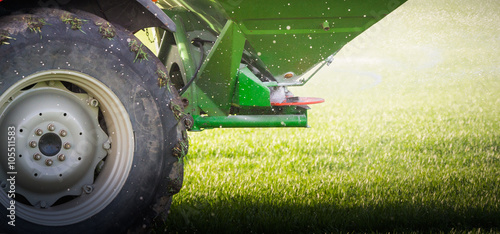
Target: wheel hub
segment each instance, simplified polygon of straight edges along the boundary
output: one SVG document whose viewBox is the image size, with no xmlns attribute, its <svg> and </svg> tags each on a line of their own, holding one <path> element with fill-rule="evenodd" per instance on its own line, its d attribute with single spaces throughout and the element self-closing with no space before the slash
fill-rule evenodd
<svg viewBox="0 0 500 234">
<path fill-rule="evenodd" d="M 2 122 L 18 128 L 17 143 L 29 147 L 19 147 L 19 157 L 16 162 L 18 177 L 17 181 L 18 187 L 17 192 L 25 197 L 31 205 L 42 207 L 50 206 L 63 196 L 76 196 L 81 195 L 85 186 L 93 184 L 96 165 L 108 154 L 102 146 L 109 138 L 100 127 L 98 121 L 98 108 L 96 104 L 96 100 L 85 94 L 71 92 L 60 82 L 39 82 L 33 87 L 23 91 L 14 97 L 5 109 L 5 116 Z M 25 116 L 23 119 L 18 116 Z"/>
</svg>

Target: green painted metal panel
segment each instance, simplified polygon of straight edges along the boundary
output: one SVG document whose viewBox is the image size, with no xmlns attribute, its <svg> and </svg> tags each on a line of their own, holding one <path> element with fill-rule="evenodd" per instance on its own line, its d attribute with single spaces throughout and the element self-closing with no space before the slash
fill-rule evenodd
<svg viewBox="0 0 500 234">
<path fill-rule="evenodd" d="M 210 98 L 215 105 L 206 105 L 200 108 L 210 116 L 221 116 L 228 115 L 233 98 L 236 81 L 236 76 L 241 60 L 245 42 L 245 38 L 238 26 L 229 20 L 219 36 L 219 38 L 215 43 L 201 68 L 195 83 L 196 87 L 203 92 L 203 96 Z M 206 102 L 206 100 L 199 100 L 197 102 Z"/>
<path fill-rule="evenodd" d="M 238 94 L 234 96 L 238 99 L 235 103 L 241 106 L 271 106 L 270 101 L 270 92 L 269 88 L 264 85 L 248 68 L 240 69 L 238 76 L 237 89 Z"/>
</svg>

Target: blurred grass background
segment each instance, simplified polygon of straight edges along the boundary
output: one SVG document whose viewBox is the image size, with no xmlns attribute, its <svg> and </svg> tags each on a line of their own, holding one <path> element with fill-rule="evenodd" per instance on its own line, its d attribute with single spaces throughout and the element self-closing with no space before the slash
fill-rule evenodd
<svg viewBox="0 0 500 234">
<path fill-rule="evenodd" d="M 409 0 L 408 2 L 345 47 L 330 66 L 324 69 L 304 87 L 292 89 L 298 96 L 318 96 L 327 99 L 324 104 L 314 105 L 309 113 L 311 129 L 219 129 L 190 134 L 190 151 L 185 162 L 185 180 L 183 189 L 174 199 L 168 221 L 158 232 L 288 233 L 361 232 L 500 232 L 500 2 L 496 0 Z"/>
</svg>

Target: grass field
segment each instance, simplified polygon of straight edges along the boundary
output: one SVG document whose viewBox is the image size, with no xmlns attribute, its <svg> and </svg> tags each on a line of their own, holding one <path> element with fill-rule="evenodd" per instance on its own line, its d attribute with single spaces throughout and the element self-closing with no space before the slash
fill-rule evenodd
<svg viewBox="0 0 500 234">
<path fill-rule="evenodd" d="M 310 129 L 219 129 L 190 134 L 190 151 L 185 163 L 185 182 L 182 191 L 175 196 L 168 221 L 158 232 L 288 233 L 387 232 L 500 232 L 500 2 L 493 0 L 476 1 L 472 0 L 411 0 L 344 48 L 332 65 L 324 69 L 307 86 L 292 90 L 299 95 L 325 97 L 326 103 L 314 106 L 310 113 Z"/>
</svg>

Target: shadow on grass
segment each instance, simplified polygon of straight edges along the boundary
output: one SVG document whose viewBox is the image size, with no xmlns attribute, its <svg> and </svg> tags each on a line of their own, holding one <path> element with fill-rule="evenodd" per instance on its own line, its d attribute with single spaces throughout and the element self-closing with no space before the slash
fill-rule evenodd
<svg viewBox="0 0 500 234">
<path fill-rule="evenodd" d="M 224 201 L 212 202 L 196 201 L 189 204 L 185 203 L 173 206 L 165 228 L 162 232 L 196 233 L 327 233 L 350 232 L 461 232 L 473 230 L 484 230 L 490 232 L 500 232 L 500 210 L 496 209 L 464 208 L 454 208 L 454 205 L 431 204 L 420 205 L 410 204 L 406 202 L 363 207 L 356 206 L 352 207 L 339 207 L 333 204 L 296 205 L 292 204 L 279 205 L 267 204 L 253 198 L 239 198 L 232 202 Z"/>
</svg>

